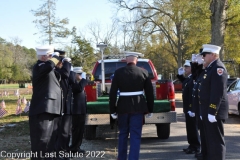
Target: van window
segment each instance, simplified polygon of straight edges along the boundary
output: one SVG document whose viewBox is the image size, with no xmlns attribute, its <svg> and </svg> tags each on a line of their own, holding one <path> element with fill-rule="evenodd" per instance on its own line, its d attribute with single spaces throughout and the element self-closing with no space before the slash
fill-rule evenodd
<svg viewBox="0 0 240 160">
<path fill-rule="evenodd" d="M 119 68 L 126 66 L 126 62 L 106 62 L 108 63 L 104 63 L 105 75 L 105 79 L 110 79 L 110 77 L 113 73 L 114 75 L 115 70 L 117 70 Z M 137 62 L 137 66 L 139 67 L 147 70 L 149 74 L 149 76 L 151 79 L 154 78 L 153 72 L 148 62 Z M 100 63 L 97 67 L 96 71 L 94 75 L 94 79 L 97 80 L 101 80 L 101 65 Z"/>
</svg>

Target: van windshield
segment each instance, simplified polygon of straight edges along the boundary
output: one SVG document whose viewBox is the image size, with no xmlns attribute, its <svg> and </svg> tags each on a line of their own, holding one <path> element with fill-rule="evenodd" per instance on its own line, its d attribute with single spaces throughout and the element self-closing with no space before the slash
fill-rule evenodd
<svg viewBox="0 0 240 160">
<path fill-rule="evenodd" d="M 106 62 L 108 63 L 104 63 L 105 75 L 105 80 L 110 79 L 110 76 L 114 74 L 115 70 L 117 70 L 119 68 L 126 66 L 126 62 Z M 153 72 L 148 62 L 137 62 L 137 66 L 139 67 L 147 70 L 149 74 L 149 76 L 151 79 L 154 78 Z M 94 75 L 94 79 L 97 80 L 101 80 L 101 65 L 100 63 L 97 67 L 96 71 Z"/>
</svg>

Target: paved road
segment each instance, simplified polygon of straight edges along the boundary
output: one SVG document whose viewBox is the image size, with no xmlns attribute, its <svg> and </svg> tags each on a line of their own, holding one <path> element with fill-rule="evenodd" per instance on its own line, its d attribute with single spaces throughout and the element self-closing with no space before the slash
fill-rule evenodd
<svg viewBox="0 0 240 160">
<path fill-rule="evenodd" d="M 182 102 L 180 96 L 176 100 L 177 109 L 176 107 L 177 114 L 177 118 L 178 122 L 171 124 L 171 134 L 169 139 L 165 140 L 161 140 L 157 138 L 156 129 L 155 125 L 144 125 L 143 129 L 142 138 L 140 158 L 142 160 L 192 160 L 196 159 L 192 155 L 188 155 L 181 151 L 183 148 L 187 147 L 186 137 L 185 122 L 184 116 L 182 110 Z M 102 154 L 105 159 L 116 159 L 115 154 L 115 146 L 117 145 L 117 141 L 115 139 L 116 133 L 115 135 L 115 130 L 111 130 L 109 126 L 99 126 L 97 130 L 98 130 L 97 140 L 83 140 L 83 148 L 87 150 L 87 157 L 81 159 L 96 159 L 101 157 Z M 240 160 L 240 153 L 239 155 L 240 147 L 240 117 L 236 116 L 230 115 L 228 120 L 226 121 L 225 128 L 225 138 L 227 146 L 227 151 L 226 160 Z M 95 154 L 99 154 L 98 158 Z M 91 158 L 90 154 L 92 154 L 92 158 Z M 96 152 L 101 151 L 103 152 Z"/>
</svg>

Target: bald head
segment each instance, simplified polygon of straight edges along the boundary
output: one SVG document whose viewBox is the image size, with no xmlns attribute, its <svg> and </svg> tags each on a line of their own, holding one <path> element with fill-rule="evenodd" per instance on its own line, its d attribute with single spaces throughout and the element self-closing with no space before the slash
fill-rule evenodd
<svg viewBox="0 0 240 160">
<path fill-rule="evenodd" d="M 127 56 L 126 58 L 127 64 L 130 63 L 134 63 L 136 66 L 137 62 L 137 57 L 135 56 Z"/>
</svg>

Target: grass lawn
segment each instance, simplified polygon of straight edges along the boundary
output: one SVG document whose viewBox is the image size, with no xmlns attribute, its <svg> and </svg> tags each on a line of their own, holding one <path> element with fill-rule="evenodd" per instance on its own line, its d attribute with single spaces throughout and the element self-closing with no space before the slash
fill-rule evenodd
<svg viewBox="0 0 240 160">
<path fill-rule="evenodd" d="M 0 84 L 0 89 L 18 89 L 19 88 L 19 84 Z"/>
<path fill-rule="evenodd" d="M 30 141 L 29 132 L 28 117 L 28 113 L 24 113 L 24 112 L 20 115 L 15 115 L 17 106 L 17 103 L 18 97 L 13 95 L 8 96 L 10 97 L 2 97 L 0 101 L 2 102 L 2 99 L 4 99 L 6 106 L 7 114 L 0 118 L 0 139 L 1 143 L 0 147 L 0 151 L 5 151 L 8 153 L 18 152 L 19 153 L 30 152 Z M 27 100 L 31 100 L 31 95 L 23 95 Z M 24 110 L 25 106 L 26 105 L 22 105 L 22 110 Z M 1 160 L 4 157 L 0 157 Z M 3 159 L 7 159 L 9 158 L 5 158 Z M 23 96 L 19 96 L 22 97 L 23 97 Z"/>
</svg>

